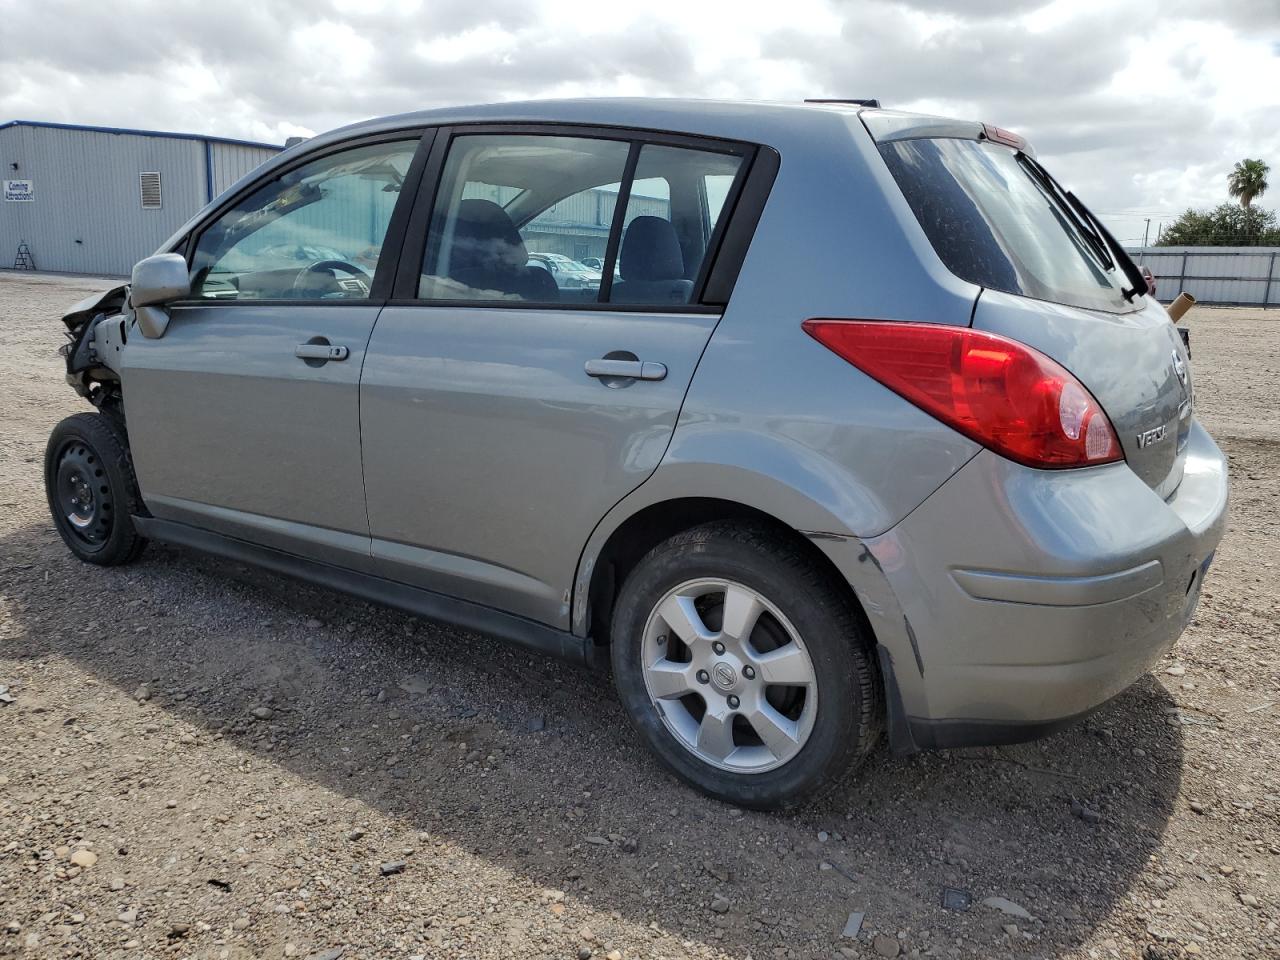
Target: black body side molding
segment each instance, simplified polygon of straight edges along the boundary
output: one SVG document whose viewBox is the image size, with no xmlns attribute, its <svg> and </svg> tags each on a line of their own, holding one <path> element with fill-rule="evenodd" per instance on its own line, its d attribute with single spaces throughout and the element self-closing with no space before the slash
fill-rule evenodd
<svg viewBox="0 0 1280 960">
<path fill-rule="evenodd" d="M 592 641 L 546 625 L 485 606 L 367 574 L 348 570 L 176 522 L 135 515 L 133 522 L 143 536 L 157 541 L 190 548 L 253 565 L 426 618 L 497 637 L 546 655 L 554 656 L 580 665 L 595 666 L 597 659 Z"/>
</svg>

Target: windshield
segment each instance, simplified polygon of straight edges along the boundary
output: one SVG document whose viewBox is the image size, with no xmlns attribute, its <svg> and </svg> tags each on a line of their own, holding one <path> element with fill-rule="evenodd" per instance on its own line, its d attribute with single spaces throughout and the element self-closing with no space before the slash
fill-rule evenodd
<svg viewBox="0 0 1280 960">
<path fill-rule="evenodd" d="M 1009 148 L 980 141 L 945 138 L 897 140 L 880 145 L 880 151 L 939 257 L 954 275 L 981 286 L 1047 301 L 1116 312 L 1132 309 L 1124 297 L 1125 277 L 1108 253 L 1082 225 L 1078 215 L 1051 193 L 1040 177 Z"/>
</svg>

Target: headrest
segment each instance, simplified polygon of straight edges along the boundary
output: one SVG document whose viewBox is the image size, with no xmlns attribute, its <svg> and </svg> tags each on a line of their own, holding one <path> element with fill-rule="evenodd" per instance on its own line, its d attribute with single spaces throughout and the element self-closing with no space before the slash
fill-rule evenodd
<svg viewBox="0 0 1280 960">
<path fill-rule="evenodd" d="M 680 279 L 684 277 L 683 256 L 674 227 L 668 220 L 654 216 L 638 216 L 628 225 L 622 244 L 620 258 L 620 272 L 624 281 L 656 281 Z"/>
<path fill-rule="evenodd" d="M 459 204 L 450 259 L 449 274 L 456 277 L 463 271 L 488 271 L 505 272 L 525 268 L 527 261 L 527 250 L 511 218 L 497 203 L 481 199 L 467 199 Z"/>
</svg>

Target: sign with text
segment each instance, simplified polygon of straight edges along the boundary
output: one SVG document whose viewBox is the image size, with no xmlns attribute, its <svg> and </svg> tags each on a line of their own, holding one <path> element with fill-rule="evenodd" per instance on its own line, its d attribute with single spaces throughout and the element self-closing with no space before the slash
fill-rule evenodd
<svg viewBox="0 0 1280 960">
<path fill-rule="evenodd" d="M 34 202 L 34 189 L 32 180 L 4 180 L 4 201 L 9 202 Z"/>
</svg>

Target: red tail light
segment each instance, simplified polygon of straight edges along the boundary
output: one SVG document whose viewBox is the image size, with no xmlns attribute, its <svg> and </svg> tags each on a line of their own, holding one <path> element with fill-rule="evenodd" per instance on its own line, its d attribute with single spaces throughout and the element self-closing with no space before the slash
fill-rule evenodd
<svg viewBox="0 0 1280 960">
<path fill-rule="evenodd" d="M 924 323 L 811 319 L 802 327 L 824 346 L 918 407 L 979 443 L 1019 463 L 1040 468 L 1076 467 L 1120 460 L 1123 456 L 1115 431 L 1101 406 L 1074 376 L 1050 358 L 1019 342 L 967 328 Z"/>
</svg>

